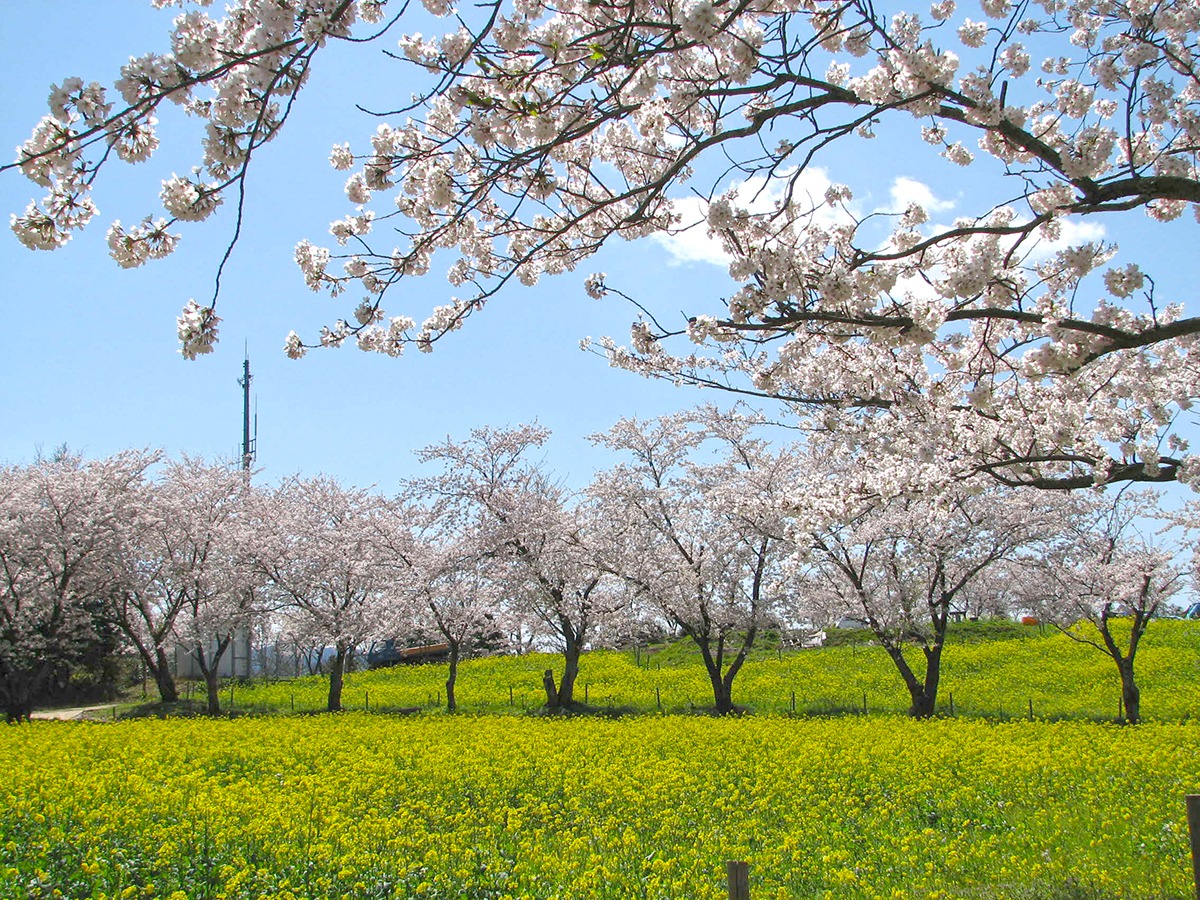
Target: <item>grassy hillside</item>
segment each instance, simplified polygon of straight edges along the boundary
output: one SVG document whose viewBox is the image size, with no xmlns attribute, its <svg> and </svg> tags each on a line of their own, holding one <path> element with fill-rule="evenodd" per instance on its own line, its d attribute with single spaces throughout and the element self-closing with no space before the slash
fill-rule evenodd
<svg viewBox="0 0 1200 900">
<path fill-rule="evenodd" d="M 952 631 L 945 655 L 939 706 L 948 714 L 952 696 L 956 715 L 1001 718 L 1027 717 L 1031 700 L 1036 718 L 1116 719 L 1120 692 L 1115 665 L 1105 655 L 1048 629 L 974 625 Z M 794 693 L 796 713 L 862 712 L 864 701 L 869 712 L 904 712 L 908 697 L 889 659 L 879 647 L 861 643 L 861 631 L 849 643 L 812 650 L 777 651 L 769 642 L 748 662 L 735 683 L 734 701 L 757 713 L 791 713 Z M 584 655 L 576 694 L 596 706 L 650 712 L 686 712 L 712 703 L 710 689 L 697 655 L 684 642 L 649 652 L 595 652 Z M 1153 623 L 1136 660 L 1145 718 L 1152 721 L 1200 720 L 1200 622 L 1163 621 Z M 561 657 L 535 654 L 522 657 L 494 657 L 467 661 L 461 666 L 457 693 L 461 710 L 470 713 L 518 713 L 542 704 L 541 673 L 547 668 L 561 669 Z M 344 701 L 347 707 L 398 708 L 437 708 L 443 699 L 446 666 L 424 665 L 348 675 Z M 256 682 L 235 687 L 235 706 L 269 711 L 322 709 L 328 685 L 322 677 L 271 683 Z"/>
</svg>

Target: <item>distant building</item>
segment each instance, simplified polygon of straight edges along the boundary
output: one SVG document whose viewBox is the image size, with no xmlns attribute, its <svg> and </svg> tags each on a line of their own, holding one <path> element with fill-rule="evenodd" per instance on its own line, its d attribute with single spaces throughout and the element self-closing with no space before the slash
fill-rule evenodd
<svg viewBox="0 0 1200 900">
<path fill-rule="evenodd" d="M 218 666 L 218 676 L 224 678 L 249 678 L 252 672 L 251 637 L 249 628 L 241 627 L 235 631 L 232 641 L 222 656 Z M 181 679 L 202 679 L 203 675 L 193 652 L 193 647 L 178 643 L 175 648 L 176 674 Z M 217 652 L 218 640 L 214 637 L 205 649 L 206 658 L 210 658 Z"/>
</svg>

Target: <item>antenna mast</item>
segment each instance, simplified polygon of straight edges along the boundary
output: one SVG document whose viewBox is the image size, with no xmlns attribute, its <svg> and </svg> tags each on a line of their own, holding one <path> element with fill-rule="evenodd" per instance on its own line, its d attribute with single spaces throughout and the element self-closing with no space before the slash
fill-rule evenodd
<svg viewBox="0 0 1200 900">
<path fill-rule="evenodd" d="M 242 451 L 242 469 L 249 472 L 256 453 L 256 420 L 253 438 L 251 432 L 251 396 L 250 389 L 252 378 L 247 350 L 243 365 L 243 377 L 237 381 L 243 391 L 243 428 Z"/>
</svg>

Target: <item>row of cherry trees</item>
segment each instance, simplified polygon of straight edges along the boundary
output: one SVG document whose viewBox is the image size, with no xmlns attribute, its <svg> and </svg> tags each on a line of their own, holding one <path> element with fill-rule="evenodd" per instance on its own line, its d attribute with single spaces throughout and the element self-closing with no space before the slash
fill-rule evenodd
<svg viewBox="0 0 1200 900">
<path fill-rule="evenodd" d="M 711 681 L 717 711 L 734 710 L 733 683 L 761 631 L 851 615 L 868 623 L 909 691 L 913 716 L 934 713 L 948 623 L 956 616 L 1033 610 L 1108 653 L 1118 666 L 1128 719 L 1140 717 L 1133 659 L 1150 618 L 1185 584 L 1170 549 L 1143 533 L 1154 512 L 1153 497 L 1062 493 L 968 484 L 885 500 L 863 483 L 850 464 L 808 446 L 773 447 L 755 417 L 708 408 L 649 421 L 624 420 L 594 439 L 621 458 L 580 493 L 567 492 L 537 460 L 549 432 L 538 426 L 478 430 L 421 451 L 430 474 L 409 481 L 396 496 L 345 487 L 328 478 L 291 478 L 273 487 L 255 486 L 243 471 L 190 458 L 164 462 L 155 454 L 129 452 L 89 463 L 71 456 L 1 470 L 0 698 L 10 719 L 29 715 L 30 699 L 53 670 L 80 652 L 102 621 L 115 622 L 168 702 L 178 698 L 170 660 L 176 645 L 189 649 L 207 684 L 209 711 L 218 712 L 218 671 L 238 628 L 268 624 L 277 639 L 331 649 L 328 709 L 339 710 L 345 666 L 356 648 L 372 639 L 418 632 L 438 633 L 451 650 L 446 702 L 453 711 L 458 661 L 483 634 L 510 634 L 516 646 L 552 646 L 564 653 L 564 670 L 544 676 L 548 706 L 570 707 L 585 648 L 624 645 L 646 631 L 682 633 L 696 645 Z M 1113 630 L 1118 615 L 1131 627 Z"/>
<path fill-rule="evenodd" d="M 627 345 L 605 338 L 594 345 L 611 363 L 646 375 L 767 397 L 816 438 L 808 450 L 782 453 L 756 443 L 749 431 L 701 422 L 623 423 L 601 438 L 626 460 L 580 497 L 569 496 L 528 458 L 543 436 L 535 430 L 484 431 L 426 452 L 445 471 L 386 507 L 353 515 L 407 526 L 360 542 L 388 541 L 386 584 L 411 576 L 435 619 L 458 623 L 501 600 L 563 646 L 567 666 L 547 694 L 570 703 L 581 649 L 608 639 L 618 609 L 655 616 L 688 634 L 701 647 L 720 708 L 761 622 L 816 602 L 859 610 L 889 649 L 921 715 L 932 709 L 949 611 L 1036 584 L 1013 602 L 1042 607 L 1046 594 L 1098 620 L 1098 644 L 1120 665 L 1129 716 L 1138 716 L 1131 662 L 1147 618 L 1180 581 L 1165 554 L 1138 533 L 1138 502 L 1110 486 L 1137 481 L 1200 484 L 1193 434 L 1200 376 L 1200 322 L 1154 265 L 1097 236 L 1147 228 L 1181 232 L 1200 211 L 1200 5 L 1194 0 L 985 0 L 885 10 L 866 0 L 563 0 L 492 0 L 460 9 L 445 0 L 422 0 L 426 13 L 447 19 L 445 35 L 423 38 L 429 20 L 412 4 L 363 0 L 237 0 L 211 16 L 204 0 L 154 0 L 185 9 L 171 27 L 169 52 L 132 57 L 112 87 L 72 77 L 51 89 L 48 112 L 10 165 L 46 191 L 10 224 L 31 249 L 54 250 L 98 217 L 91 190 L 109 166 L 144 161 L 173 136 L 157 125 L 165 104 L 177 104 L 204 124 L 195 172 L 162 183 L 163 217 L 110 225 L 107 244 L 117 265 L 133 268 L 176 251 L 179 225 L 208 219 L 229 198 L 239 232 L 251 159 L 283 130 L 310 74 L 336 42 L 365 47 L 401 30 L 397 95 L 367 143 L 335 145 L 328 161 L 346 174 L 347 215 L 330 226 L 331 243 L 299 242 L 294 257 L 308 288 L 363 299 L 312 337 L 287 336 L 288 355 L 349 343 L 394 356 L 413 344 L 424 352 L 482 312 L 505 287 L 576 270 L 607 243 L 701 230 L 719 247 L 737 287 L 729 298 L 689 298 L 689 311 L 672 321 L 642 302 Z M 972 189 L 948 222 L 931 194 L 877 210 L 819 167 L 879 133 L 896 149 L 872 160 L 895 179 L 936 178 L 940 167 L 972 167 Z M 365 608 L 378 590 L 326 585 L 292 553 L 239 600 L 253 608 L 261 594 L 299 621 L 313 594 Z M 393 305 L 401 284 L 442 264 L 458 294 L 417 321 Z M 178 323 L 185 358 L 212 350 L 220 321 L 213 300 L 187 303 Z M 68 598 L 91 563 L 67 566 L 74 544 L 43 587 Z M 994 492 L 974 479 L 1010 486 L 1111 490 L 1066 498 Z M 583 282 L 590 296 L 627 297 L 637 286 L 595 272 Z M 1122 650 L 1107 630 L 1113 610 L 1132 610 L 1133 638 Z M 265 521 L 258 534 L 299 546 L 301 525 Z M 352 642 L 345 611 L 327 616 L 331 644 Z M 900 650 L 914 639 L 925 649 L 917 672 Z M 238 522 L 251 501 L 227 504 Z"/>
</svg>

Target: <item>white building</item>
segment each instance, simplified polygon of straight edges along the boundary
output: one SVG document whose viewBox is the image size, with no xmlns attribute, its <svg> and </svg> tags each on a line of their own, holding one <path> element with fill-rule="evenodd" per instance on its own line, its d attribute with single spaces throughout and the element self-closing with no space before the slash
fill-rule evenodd
<svg viewBox="0 0 1200 900">
<path fill-rule="evenodd" d="M 251 636 L 250 629 L 240 626 L 235 632 L 232 640 L 222 656 L 218 666 L 218 676 L 224 678 L 248 678 L 251 674 Z M 177 643 L 175 648 L 176 676 L 182 679 L 201 679 L 203 676 L 192 647 Z M 218 640 L 214 637 L 205 649 L 205 658 L 210 658 L 218 650 Z"/>
</svg>

